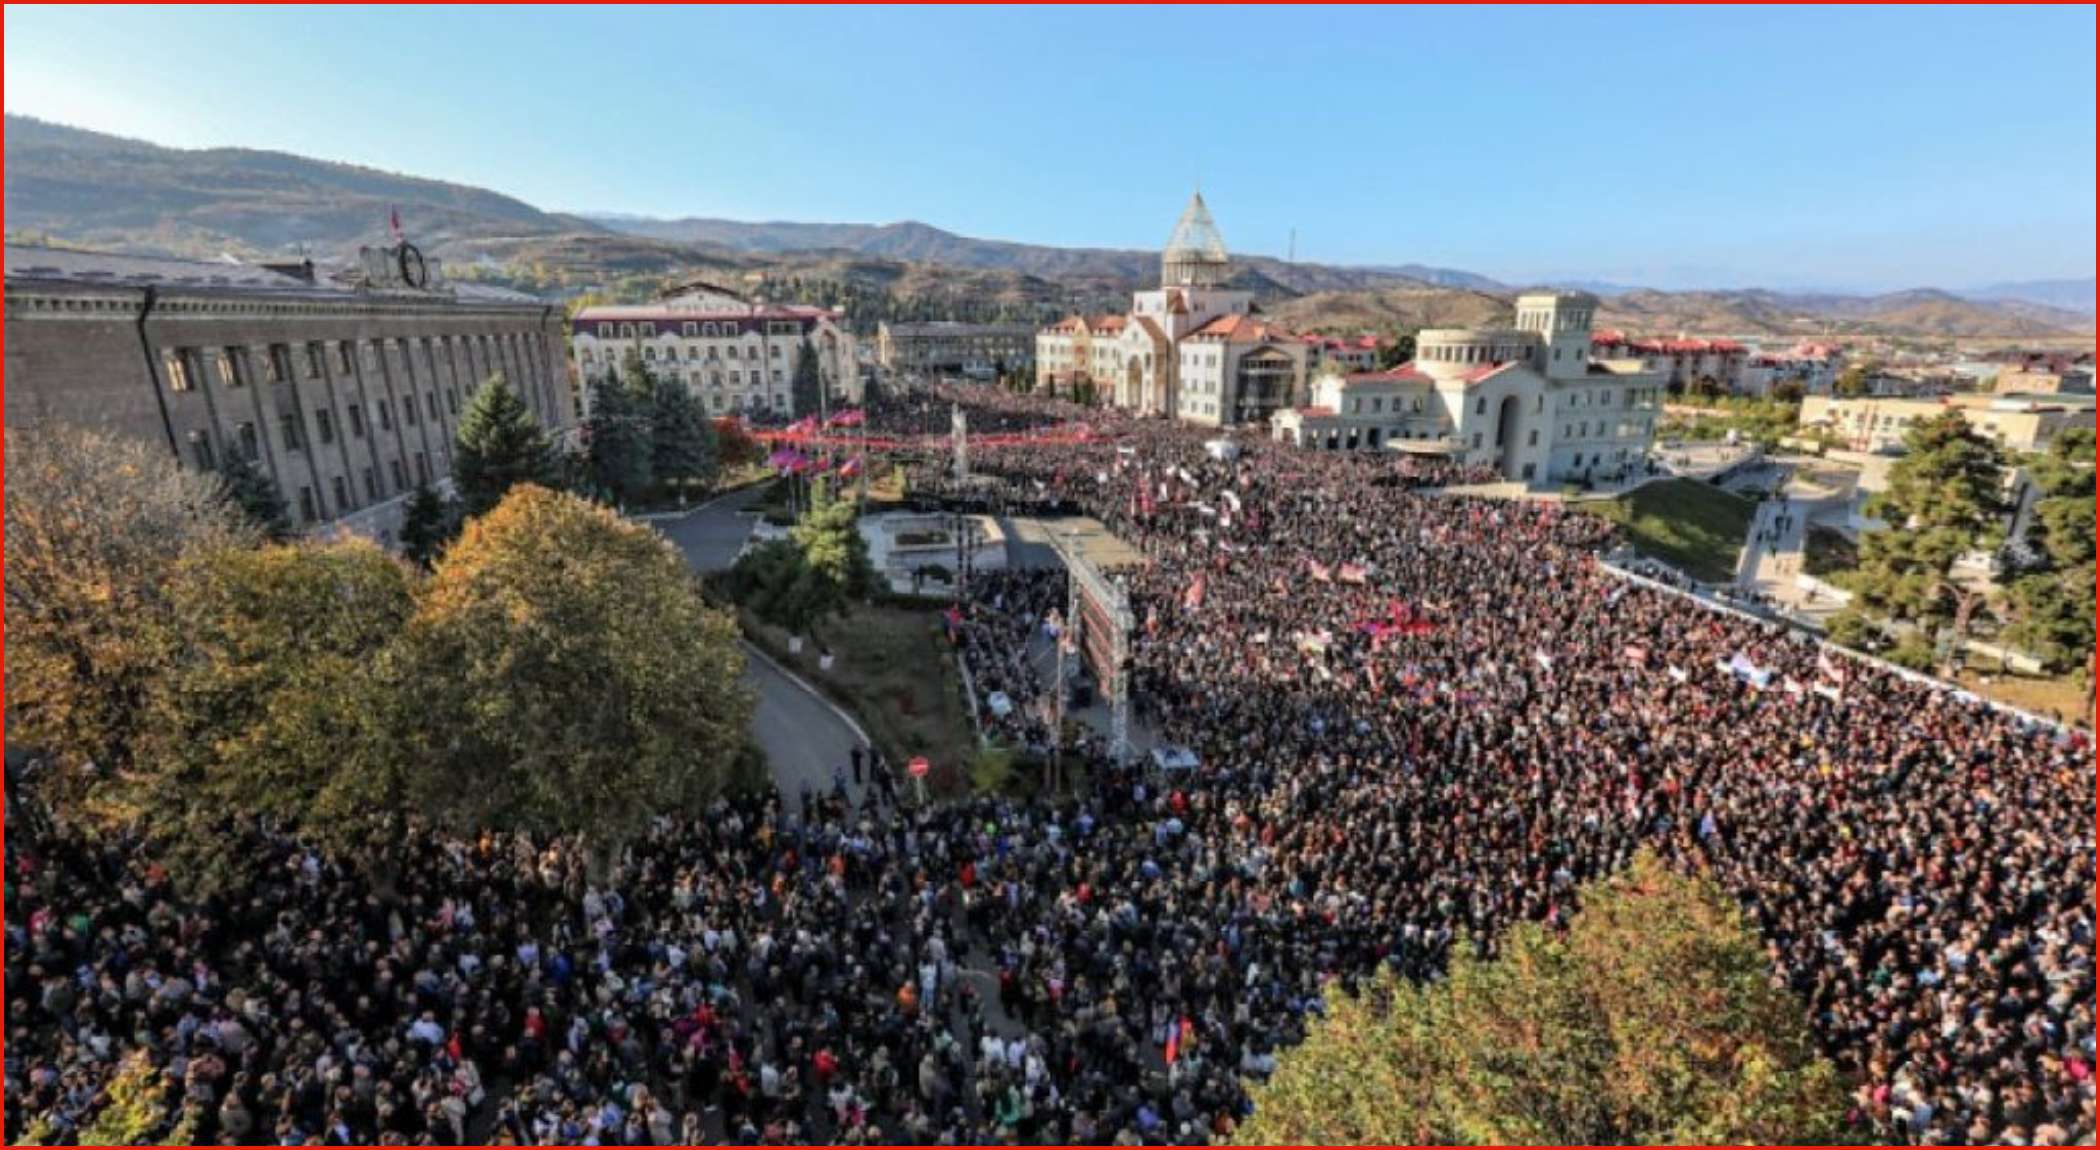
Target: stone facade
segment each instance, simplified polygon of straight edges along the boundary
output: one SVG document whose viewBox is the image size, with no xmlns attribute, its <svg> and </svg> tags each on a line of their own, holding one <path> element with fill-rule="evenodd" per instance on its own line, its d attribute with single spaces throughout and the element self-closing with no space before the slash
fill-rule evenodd
<svg viewBox="0 0 2100 1150">
<path fill-rule="evenodd" d="M 792 385 L 797 356 L 806 338 L 817 358 L 818 373 L 834 402 L 860 403 L 863 391 L 854 339 L 832 311 L 818 307 L 758 304 L 717 288 L 685 289 L 653 304 L 591 307 L 580 310 L 570 319 L 571 349 L 587 402 L 589 383 L 620 367 L 630 353 L 639 356 L 650 373 L 682 380 L 710 413 L 790 418 L 817 413 L 796 411 Z"/>
<path fill-rule="evenodd" d="M 912 374 L 957 375 L 987 381 L 1004 372 L 1031 370 L 1036 354 L 1035 329 L 1027 324 L 1004 324 L 934 321 L 880 324 L 877 337 L 877 361 L 885 371 Z"/>
<path fill-rule="evenodd" d="M 447 287 L 434 278 L 418 289 L 397 280 L 371 282 L 368 269 L 326 278 L 305 267 L 266 268 L 8 246 L 6 250 L 5 423 L 15 429 L 53 420 L 93 426 L 164 444 L 187 467 L 211 470 L 233 455 L 246 458 L 276 485 L 295 524 L 306 530 L 342 528 L 393 543 L 407 495 L 420 483 L 448 489 L 459 416 L 479 386 L 500 373 L 558 440 L 573 435 L 577 409 L 561 352 L 560 310 L 528 295 L 470 285 Z"/>
<path fill-rule="evenodd" d="M 1517 327 L 1503 329 L 1426 329 L 1418 334 L 1416 360 L 1382 372 L 1324 374 L 1312 384 L 1313 404 L 1280 412 L 1271 424 L 1275 438 L 1317 450 L 1391 450 L 1495 468 L 1505 479 L 1530 484 L 1614 478 L 1641 466 L 1651 445 L 1665 384 L 1664 375 L 1638 360 L 1599 360 L 1591 357 L 1590 323 L 1596 300 L 1582 293 L 1529 293 L 1517 299 Z"/>
<path fill-rule="evenodd" d="M 1036 333 L 1037 389 L 1066 395 L 1085 384 L 1102 401 L 1150 415 L 1169 416 L 1208 426 L 1227 427 L 1260 422 L 1302 398 L 1312 350 L 1301 337 L 1255 318 L 1252 293 L 1229 285 L 1233 269 L 1222 240 L 1200 194 L 1191 198 L 1162 253 L 1160 287 L 1133 293 L 1131 311 L 1125 316 L 1071 317 Z"/>
<path fill-rule="evenodd" d="M 1798 423 L 1805 429 L 1819 429 L 1839 439 L 1849 450 L 1897 456 L 1904 451 L 1906 438 L 1915 423 L 1957 410 L 1976 432 L 2015 452 L 2045 451 L 2063 431 L 2078 429 L 2092 430 L 2096 424 L 2093 395 L 2006 395 L 1969 393 L 1921 397 L 1843 397 L 1809 396 L 1803 399 Z"/>
</svg>

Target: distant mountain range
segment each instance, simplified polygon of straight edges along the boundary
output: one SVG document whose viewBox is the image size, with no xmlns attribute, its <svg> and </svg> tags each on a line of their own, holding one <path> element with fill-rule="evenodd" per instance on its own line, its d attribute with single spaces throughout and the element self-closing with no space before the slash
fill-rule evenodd
<svg viewBox="0 0 2100 1150">
<path fill-rule="evenodd" d="M 9 240 L 204 258 L 278 259 L 304 251 L 321 260 L 346 258 L 361 244 L 388 242 L 388 214 L 398 208 L 406 230 L 425 249 L 445 257 L 453 273 L 557 295 L 641 296 L 688 277 L 726 280 L 785 297 L 845 306 L 858 322 L 942 314 L 1020 318 L 1123 306 L 1130 290 L 1156 281 L 1159 255 L 1153 251 L 1058 247 L 961 236 L 924 223 L 852 224 L 649 218 L 624 214 L 548 212 L 494 191 L 275 152 L 235 148 L 175 149 L 11 115 L 5 119 L 5 207 Z M 2070 338 L 2093 331 L 2093 280 L 2002 283 L 1959 293 L 1927 289 L 1874 296 L 1760 291 L 1663 292 L 1626 285 L 1564 281 L 1605 297 L 1601 320 L 1645 333 L 1690 332 L 1738 335 L 1858 334 L 1927 337 Z M 1420 265 L 1336 266 L 1241 255 L 1238 279 L 1268 311 L 1306 327 L 1345 329 L 1485 323 L 1506 315 L 1515 286 L 1458 269 Z"/>
<path fill-rule="evenodd" d="M 1996 284 L 1957 293 L 1967 299 L 1991 302 L 2012 302 L 2029 303 L 2090 316 L 2095 314 L 2096 281 L 2092 276 L 2081 279 L 2038 280 Z"/>
</svg>

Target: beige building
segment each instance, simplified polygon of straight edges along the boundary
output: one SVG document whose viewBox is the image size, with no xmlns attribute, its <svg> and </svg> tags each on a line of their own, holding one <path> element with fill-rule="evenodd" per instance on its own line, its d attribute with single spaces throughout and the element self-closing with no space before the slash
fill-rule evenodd
<svg viewBox="0 0 2100 1150">
<path fill-rule="evenodd" d="M 1078 385 L 1096 380 L 1113 380 L 1118 369 L 1120 339 L 1130 317 L 1123 315 L 1080 316 L 1075 314 L 1036 333 L 1035 371 L 1038 391 L 1069 397 Z"/>
<path fill-rule="evenodd" d="M 445 281 L 440 264 L 406 245 L 366 249 L 357 265 L 328 275 L 308 263 L 264 266 L 149 258 L 9 245 L 5 250 L 5 423 L 12 428 L 53 420 L 103 428 L 166 445 L 182 465 L 209 471 L 238 455 L 272 481 L 301 528 L 341 527 L 393 543 L 407 495 L 419 484 L 448 487 L 459 416 L 480 385 L 500 373 L 558 439 L 574 431 L 577 409 L 561 354 L 560 308 L 518 292 Z"/>
<path fill-rule="evenodd" d="M 1036 329 L 1029 324 L 1001 324 L 930 321 L 880 324 L 877 336 L 877 361 L 886 371 L 912 374 L 953 375 L 988 381 L 1003 373 L 1029 370 L 1036 355 Z"/>
<path fill-rule="evenodd" d="M 1914 424 L 1952 410 L 1960 413 L 1975 430 L 2013 451 L 2030 452 L 2045 449 L 2063 430 L 2095 427 L 2094 401 L 2091 395 L 2026 395 L 1952 394 L 1928 397 L 1804 397 L 1799 419 L 1802 428 L 1820 429 L 1836 437 L 1849 450 L 1881 454 L 1901 454 L 1906 436 Z"/>
<path fill-rule="evenodd" d="M 2036 358 L 2003 369 L 1995 375 L 1991 390 L 2000 395 L 2092 395 L 2094 391 L 2092 365 Z"/>
<path fill-rule="evenodd" d="M 621 367 L 630 353 L 639 355 L 651 375 L 682 380 L 712 415 L 736 413 L 790 418 L 813 413 L 795 409 L 792 376 L 805 340 L 817 359 L 819 377 L 833 402 L 859 403 L 863 393 L 853 337 L 833 311 L 818 307 L 762 304 L 713 285 L 693 284 L 678 289 L 655 304 L 585 307 L 570 318 L 571 350 L 578 376 L 586 385 Z"/>
<path fill-rule="evenodd" d="M 1418 334 L 1416 359 L 1383 372 L 1322 375 L 1313 384 L 1313 403 L 1281 412 L 1271 426 L 1276 439 L 1319 450 L 1377 449 L 1440 457 L 1471 466 L 1492 466 L 1509 480 L 1528 483 L 1565 482 L 1618 477 L 1642 466 L 1651 443 L 1666 381 L 1641 361 L 1592 359 L 1590 328 L 1597 300 L 1582 293 L 1529 293 L 1516 299 L 1517 324 L 1510 329 L 1426 329 Z"/>
<path fill-rule="evenodd" d="M 1302 338 L 1254 316 L 1252 292 L 1230 286 L 1233 270 L 1229 255 L 1200 194 L 1191 197 L 1162 254 L 1160 287 L 1134 293 L 1128 316 L 1069 318 L 1036 333 L 1037 387 L 1063 395 L 1087 384 L 1103 401 L 1136 411 L 1222 427 L 1261 422 L 1302 398 L 1311 352 Z"/>
</svg>

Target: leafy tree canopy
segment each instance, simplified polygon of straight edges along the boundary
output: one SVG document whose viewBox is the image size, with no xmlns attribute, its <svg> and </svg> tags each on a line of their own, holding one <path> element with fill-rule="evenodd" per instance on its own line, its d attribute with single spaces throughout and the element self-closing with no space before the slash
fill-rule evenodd
<svg viewBox="0 0 2100 1150">
<path fill-rule="evenodd" d="M 416 807 L 454 826 L 587 834 L 607 852 L 643 828 L 651 815 L 698 799 L 719 789 L 736 755 L 752 704 L 741 682 L 743 657 L 730 616 L 707 606 L 680 553 L 659 534 L 577 497 L 524 485 L 467 528 L 438 564 L 403 637 L 402 680 L 423 685 L 404 754 L 439 765 Z"/>
<path fill-rule="evenodd" d="M 225 502 L 218 477 L 180 468 L 163 450 L 62 424 L 23 429 L 8 428 L 5 439 L 5 656 L 11 743 L 39 749 L 67 768 L 60 777 L 83 788 L 131 765 L 142 734 L 143 698 L 172 662 L 170 574 L 188 555 L 258 542 L 259 530 Z"/>
<path fill-rule="evenodd" d="M 1272 1080 L 1254 1091 L 1255 1114 L 1234 1133 L 1239 1144 L 1580 1144 L 1828 1142 L 1837 1133 L 1847 1099 L 1835 1068 L 1816 1054 L 1802 1004 L 1775 986 L 1763 948 L 1733 903 L 1709 880 L 1680 878 L 1645 853 L 1624 874 L 1589 886 L 1564 938 L 1533 922 L 1514 928 L 1492 961 L 1457 947 L 1445 980 L 1413 985 L 1385 970 L 1354 996 L 1336 994 L 1304 1044 L 1285 1053 Z"/>
</svg>

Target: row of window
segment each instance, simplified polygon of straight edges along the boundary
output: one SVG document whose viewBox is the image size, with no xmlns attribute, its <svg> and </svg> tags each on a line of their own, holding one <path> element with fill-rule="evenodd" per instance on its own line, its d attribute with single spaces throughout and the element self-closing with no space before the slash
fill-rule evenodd
<svg viewBox="0 0 2100 1150">
<path fill-rule="evenodd" d="M 740 322 L 684 321 L 679 326 L 679 334 L 687 338 L 733 338 L 748 333 Z M 656 322 L 620 323 L 601 321 L 595 324 L 595 334 L 602 339 L 619 339 L 655 338 L 659 332 Z M 771 336 L 798 336 L 803 330 L 801 322 L 772 320 L 765 323 L 764 333 Z M 664 325 L 667 335 L 670 326 L 668 322 Z"/>
<path fill-rule="evenodd" d="M 1610 435 L 1615 438 L 1626 438 L 1647 435 L 1649 426 L 1643 422 L 1623 423 L 1614 425 L 1604 421 L 1600 421 L 1595 424 L 1595 433 L 1600 436 Z M 1563 432 L 1563 439 L 1587 438 L 1591 433 L 1591 424 L 1585 421 L 1576 424 L 1564 425 Z"/>
<path fill-rule="evenodd" d="M 369 418 L 383 432 L 393 432 L 397 416 L 404 427 L 441 423 L 440 393 L 444 412 L 456 420 L 462 404 L 457 385 L 424 388 L 419 402 L 414 390 L 414 357 L 406 353 L 413 340 L 311 341 L 300 345 L 269 344 L 260 357 L 263 375 L 272 383 L 288 382 L 298 374 L 307 379 L 327 379 L 329 357 L 334 356 L 337 378 L 354 378 L 360 358 L 366 371 L 377 373 L 383 343 L 401 350 L 407 385 L 404 395 L 378 395 L 367 405 L 351 397 L 340 402 L 341 433 L 353 440 L 366 439 Z M 481 370 L 499 370 L 496 357 L 507 352 L 531 372 L 530 340 L 509 332 L 495 337 L 473 336 L 424 338 L 421 350 L 434 362 L 443 360 L 456 378 L 465 375 L 467 400 L 477 391 Z M 163 373 L 170 391 L 189 392 L 211 372 L 223 390 L 244 388 L 253 375 L 257 357 L 245 346 L 210 349 L 182 347 L 163 351 Z M 339 438 L 337 409 L 325 405 L 310 408 L 310 434 L 298 407 L 283 399 L 276 401 L 289 409 L 277 412 L 279 443 L 287 454 L 303 453 L 309 445 L 332 446 Z M 357 509 L 348 478 L 336 475 L 325 492 L 301 485 L 290 502 L 302 522 L 320 522 L 334 515 Z M 368 503 L 410 490 L 410 469 L 399 459 L 392 459 L 385 477 L 373 467 L 363 468 L 363 486 Z M 253 421 L 236 422 L 227 448 L 250 462 L 262 461 L 261 434 Z M 202 470 L 214 470 L 218 463 L 211 437 L 201 430 L 189 434 L 192 461 Z M 415 483 L 429 483 L 434 476 L 425 452 L 413 452 Z M 467 363 L 464 373 L 453 350 Z"/>
<path fill-rule="evenodd" d="M 296 409 L 280 412 L 280 437 L 286 451 L 302 451 L 305 445 Z M 326 408 L 314 408 L 314 437 L 320 445 L 332 445 L 336 438 L 333 414 Z M 363 405 L 352 400 L 342 405 L 349 431 L 353 438 L 361 439 L 367 434 Z M 371 403 L 381 430 L 393 431 L 395 406 L 393 396 L 380 396 Z M 195 353 L 190 348 L 169 352 L 168 368 L 171 379 L 179 373 L 186 373 L 185 363 L 193 361 Z M 419 425 L 418 405 L 413 394 L 401 396 L 400 411 L 403 424 L 412 427 Z M 438 391 L 427 388 L 423 395 L 422 418 L 438 421 Z M 456 419 L 459 412 L 459 393 L 449 384 L 443 391 L 445 410 Z M 228 358 L 222 352 L 218 358 L 222 364 Z M 473 388 L 471 384 L 467 395 L 471 399 Z M 234 368 L 231 374 L 238 376 L 239 368 Z"/>
<path fill-rule="evenodd" d="M 391 494 L 405 493 L 410 487 L 407 470 L 401 458 L 389 458 L 391 489 L 372 466 L 361 469 L 367 503 L 376 503 Z M 308 485 L 298 487 L 295 507 L 300 523 L 314 523 L 330 517 L 330 507 L 327 498 Z M 252 464 L 260 460 L 260 437 L 254 422 L 243 421 L 236 423 L 232 439 L 234 450 Z M 194 463 L 203 471 L 215 470 L 218 462 L 210 438 L 200 431 L 192 431 L 190 437 Z M 346 476 L 331 476 L 334 514 L 344 514 L 356 509 Z M 427 453 L 416 451 L 413 455 L 415 480 L 419 484 L 429 484 L 433 479 Z M 285 435 L 292 435 L 288 421 Z"/>
<path fill-rule="evenodd" d="M 721 381 L 720 373 L 715 373 L 712 383 L 714 391 L 705 397 L 708 407 L 715 412 L 730 410 L 760 410 L 768 408 L 782 412 L 788 411 L 789 397 L 785 391 L 766 394 L 747 392 L 726 396 L 720 392 Z M 754 385 L 761 384 L 760 373 L 754 370 L 750 375 L 750 382 Z M 772 374 L 775 384 L 782 382 L 781 373 L 777 371 Z M 736 372 L 731 372 L 731 383 L 735 382 Z M 692 381 L 696 386 L 699 382 L 697 373 Z M 593 377 L 591 382 L 596 382 L 599 377 Z"/>
<path fill-rule="evenodd" d="M 356 370 L 355 357 L 361 357 L 365 370 L 376 371 L 381 340 L 347 341 L 310 341 L 302 345 L 296 359 L 292 345 L 281 343 L 267 345 L 262 370 L 268 384 L 288 383 L 296 376 L 311 380 L 327 376 L 326 363 L 332 349 L 339 376 L 352 376 Z M 163 368 L 170 391 L 191 391 L 202 380 L 207 360 L 199 348 L 177 348 L 163 352 Z M 464 357 L 477 350 L 484 365 L 491 362 L 497 354 L 488 335 L 425 338 L 421 340 L 425 352 L 456 371 L 455 346 Z M 207 362 L 223 388 L 245 387 L 251 373 L 245 347 L 233 346 L 216 349 Z M 493 337 L 514 356 L 529 358 L 529 342 L 521 345 L 514 332 Z M 476 341 L 474 349 L 468 349 L 468 340 Z M 393 340 L 399 346 L 409 341 Z"/>
</svg>

